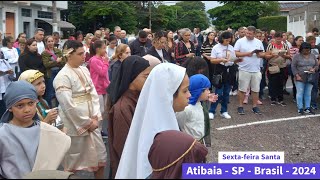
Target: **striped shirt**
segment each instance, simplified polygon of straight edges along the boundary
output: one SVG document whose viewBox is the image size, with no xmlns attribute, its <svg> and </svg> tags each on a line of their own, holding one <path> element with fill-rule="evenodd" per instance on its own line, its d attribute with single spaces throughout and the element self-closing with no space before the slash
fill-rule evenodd
<svg viewBox="0 0 320 180">
<path fill-rule="evenodd" d="M 206 55 L 210 57 L 211 55 L 212 48 L 216 45 L 216 44 L 215 40 L 211 45 L 209 42 L 210 41 L 205 41 L 202 45 L 201 50 L 201 54 L 205 53 Z"/>
<path fill-rule="evenodd" d="M 280 45 L 279 45 L 275 43 L 271 42 L 268 44 L 267 51 L 275 52 L 273 51 L 282 51 L 282 50 L 286 51 L 285 55 L 289 50 L 288 45 L 282 41 Z M 277 64 L 280 68 L 286 67 L 286 59 L 282 58 L 283 57 L 280 57 L 276 58 L 271 58 L 268 63 L 271 64 L 275 64 L 273 65 Z"/>
</svg>

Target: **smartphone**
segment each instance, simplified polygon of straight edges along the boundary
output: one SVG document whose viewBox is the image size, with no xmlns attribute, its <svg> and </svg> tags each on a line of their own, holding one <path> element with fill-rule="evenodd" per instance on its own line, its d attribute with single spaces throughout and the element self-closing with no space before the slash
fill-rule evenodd
<svg viewBox="0 0 320 180">
<path fill-rule="evenodd" d="M 256 49 L 252 52 L 255 53 L 259 53 L 264 51 L 262 50 Z"/>
</svg>

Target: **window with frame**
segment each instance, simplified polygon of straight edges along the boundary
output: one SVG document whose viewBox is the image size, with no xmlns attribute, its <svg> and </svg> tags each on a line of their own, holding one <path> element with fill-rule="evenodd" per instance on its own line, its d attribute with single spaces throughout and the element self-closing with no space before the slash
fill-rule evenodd
<svg viewBox="0 0 320 180">
<path fill-rule="evenodd" d="M 38 18 L 43 18 L 52 19 L 53 17 L 53 16 L 52 12 L 40 11 L 38 11 Z"/>
<path fill-rule="evenodd" d="M 31 9 L 22 8 L 21 11 L 22 16 L 25 17 L 32 17 L 32 13 Z"/>
</svg>

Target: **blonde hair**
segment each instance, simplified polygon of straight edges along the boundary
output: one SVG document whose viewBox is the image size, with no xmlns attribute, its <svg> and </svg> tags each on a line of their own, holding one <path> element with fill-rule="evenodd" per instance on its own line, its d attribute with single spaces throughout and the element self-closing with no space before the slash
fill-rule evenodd
<svg viewBox="0 0 320 180">
<path fill-rule="evenodd" d="M 90 37 L 95 36 L 91 33 L 87 33 L 84 39 L 85 39 L 86 42 Z"/>
<path fill-rule="evenodd" d="M 122 58 L 120 56 L 124 53 L 126 52 L 127 47 L 130 47 L 126 44 L 121 43 L 123 44 L 118 45 L 113 56 L 112 57 L 113 60 L 118 60 Z"/>
</svg>

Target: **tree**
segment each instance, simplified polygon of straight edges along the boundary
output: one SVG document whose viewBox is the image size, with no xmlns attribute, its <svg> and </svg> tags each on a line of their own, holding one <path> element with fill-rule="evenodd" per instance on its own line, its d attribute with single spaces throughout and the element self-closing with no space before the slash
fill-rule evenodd
<svg viewBox="0 0 320 180">
<path fill-rule="evenodd" d="M 179 14 L 182 16 L 178 17 L 179 23 L 180 28 L 184 28 L 187 27 L 191 29 L 198 27 L 201 29 L 206 29 L 209 25 L 209 20 L 206 14 L 205 9 L 205 5 L 203 2 L 199 1 L 183 1 L 176 3 L 176 6 L 180 6 L 181 7 L 181 11 Z"/>
<path fill-rule="evenodd" d="M 154 11 L 154 15 L 152 17 L 152 27 L 153 31 L 164 30 L 170 30 L 174 31 L 182 26 L 180 26 L 180 21 L 178 17 L 179 16 L 181 16 L 182 8 L 179 6 L 174 5 L 170 6 L 165 5 L 161 5 L 157 7 L 159 8 L 152 10 Z"/>
<path fill-rule="evenodd" d="M 201 11 L 205 11 L 205 4 L 203 2 L 199 1 L 179 1 L 181 2 L 177 2 L 176 5 L 182 7 L 183 10 L 186 11 L 196 10 Z"/>
<path fill-rule="evenodd" d="M 237 29 L 242 26 L 247 26 L 251 25 L 256 26 L 257 24 L 256 20 L 260 17 L 279 15 L 279 3 L 276 1 L 217 1 L 225 5 L 208 10 L 210 17 L 212 20 L 212 24 L 216 26 L 216 28 L 221 29 L 225 29 L 229 27 Z"/>
<path fill-rule="evenodd" d="M 89 21 L 93 21 L 94 22 L 96 26 L 103 27 L 107 27 L 111 29 L 111 32 L 115 26 L 119 26 L 128 31 L 128 33 L 131 33 L 136 30 L 137 21 L 136 16 L 136 12 L 134 8 L 127 3 L 122 1 L 85 1 L 84 11 L 83 15 L 87 17 Z"/>
<path fill-rule="evenodd" d="M 209 20 L 204 10 L 204 4 L 201 2 L 180 2 L 175 5 L 170 6 L 162 5 L 158 6 L 158 8 L 154 10 L 155 13 L 152 18 L 153 25 L 152 28 L 155 31 L 162 29 L 163 30 L 167 30 L 167 29 L 175 31 L 175 30 L 183 28 L 188 28 L 193 29 L 194 27 L 198 27 L 202 29 L 203 29 L 207 28 L 209 24 Z M 197 8 L 191 8 L 189 7 L 194 7 L 193 6 Z"/>
<path fill-rule="evenodd" d="M 272 30 L 272 29 L 276 31 L 277 33 L 278 31 L 281 32 L 281 31 L 286 32 L 287 30 L 287 17 L 285 16 L 267 16 L 265 17 L 264 17 L 257 19 L 257 28 L 267 28 L 268 30 Z"/>
<path fill-rule="evenodd" d="M 92 21 L 89 21 L 87 17 L 83 15 L 84 7 L 85 4 L 84 1 L 68 1 L 68 10 L 65 10 L 61 12 L 61 16 L 63 19 L 64 20 L 72 23 L 77 29 L 81 30 L 85 33 L 92 32 L 94 32 L 95 29 L 93 27 L 94 25 Z"/>
</svg>

